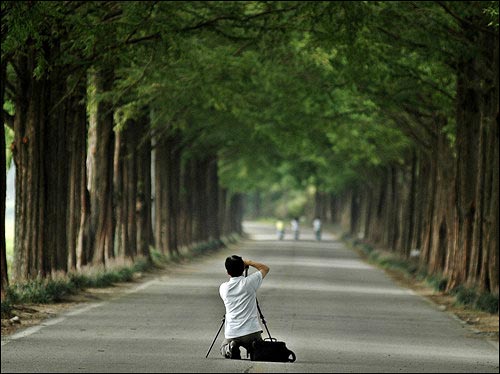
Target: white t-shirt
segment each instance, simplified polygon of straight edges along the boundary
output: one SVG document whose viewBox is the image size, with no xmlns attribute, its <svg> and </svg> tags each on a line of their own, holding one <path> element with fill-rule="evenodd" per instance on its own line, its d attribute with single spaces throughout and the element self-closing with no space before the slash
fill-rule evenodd
<svg viewBox="0 0 500 374">
<path fill-rule="evenodd" d="M 315 219 L 313 222 L 313 227 L 314 231 L 319 231 L 321 228 L 321 221 L 319 219 Z"/>
<path fill-rule="evenodd" d="M 219 289 L 220 296 L 224 302 L 226 310 L 225 319 L 225 337 L 229 339 L 239 337 L 260 331 L 262 331 L 258 317 L 256 299 L 256 292 L 263 280 L 262 274 L 259 270 L 246 277 L 242 276 L 238 277 L 231 277 L 229 281 L 222 284 Z"/>
</svg>

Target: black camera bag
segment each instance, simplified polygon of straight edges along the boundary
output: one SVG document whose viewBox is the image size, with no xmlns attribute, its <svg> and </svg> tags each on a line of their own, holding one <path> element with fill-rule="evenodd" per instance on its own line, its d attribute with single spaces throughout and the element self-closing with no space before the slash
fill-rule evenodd
<svg viewBox="0 0 500 374">
<path fill-rule="evenodd" d="M 297 359 L 295 353 L 287 348 L 285 342 L 278 341 L 274 338 L 266 339 L 264 340 L 257 340 L 252 343 L 252 348 L 253 348 L 250 352 L 250 361 L 286 362 L 293 362 Z"/>
</svg>

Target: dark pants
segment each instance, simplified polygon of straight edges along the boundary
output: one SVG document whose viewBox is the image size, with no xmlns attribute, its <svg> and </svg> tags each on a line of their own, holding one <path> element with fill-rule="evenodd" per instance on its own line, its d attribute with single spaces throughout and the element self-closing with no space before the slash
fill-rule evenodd
<svg viewBox="0 0 500 374">
<path fill-rule="evenodd" d="M 248 354 L 252 349 L 252 342 L 256 340 L 263 340 L 261 335 L 262 331 L 257 332 L 239 337 L 234 338 L 226 339 L 222 342 L 220 350 L 221 354 L 226 358 L 230 358 L 230 349 L 229 344 L 234 341 L 240 346 L 244 347 L 247 351 Z"/>
<path fill-rule="evenodd" d="M 316 240 L 320 241 L 321 239 L 321 230 L 316 230 L 318 231 L 315 231 L 316 236 Z"/>
</svg>

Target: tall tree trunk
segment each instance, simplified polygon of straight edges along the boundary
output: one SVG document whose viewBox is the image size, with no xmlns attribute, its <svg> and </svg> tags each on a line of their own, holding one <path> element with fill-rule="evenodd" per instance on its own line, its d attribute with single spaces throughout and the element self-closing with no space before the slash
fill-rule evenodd
<svg viewBox="0 0 500 374">
<path fill-rule="evenodd" d="M 436 192 L 434 196 L 433 224 L 431 228 L 432 232 L 428 260 L 429 271 L 433 274 L 442 272 L 446 266 L 446 262 L 449 253 L 453 253 L 453 247 L 454 229 L 453 222 L 454 212 L 453 199 L 454 195 L 452 186 L 454 181 L 452 153 L 447 140 L 446 136 L 442 131 L 438 131 L 438 139 Z M 446 125 L 444 117 L 437 120 L 437 129 L 442 128 Z"/>
<path fill-rule="evenodd" d="M 6 146 L 5 141 L 4 112 L 3 107 L 0 114 L 0 170 L 2 170 L 0 177 L 0 227 L 5 227 L 6 196 Z M 1 286 L 1 299 L 3 302 L 5 295 L 5 290 L 9 283 L 6 254 L 6 242 L 5 229 L 0 236 L 0 250 L 1 272 L 2 281 Z M 3 58 L 0 64 L 0 101 L 3 106 L 5 93 L 6 71 L 7 63 Z"/>
<path fill-rule="evenodd" d="M 336 224 L 340 224 L 341 220 L 341 199 L 338 195 L 334 194 L 331 194 L 330 201 L 330 214 L 332 223 Z"/>
<path fill-rule="evenodd" d="M 69 156 L 67 143 L 69 127 L 67 123 L 67 113 L 69 100 L 66 94 L 67 76 L 60 67 L 54 66 L 50 72 L 47 94 L 49 102 L 46 108 L 46 118 L 47 124 L 45 128 L 44 145 L 44 170 L 46 187 L 45 194 L 44 229 L 45 227 L 44 240 L 45 252 L 48 256 L 50 271 L 67 271 L 68 248 L 67 233 L 69 189 L 68 183 L 69 179 L 69 168 L 67 163 Z M 53 42 L 51 46 L 45 48 L 46 58 L 55 59 L 60 51 L 58 42 Z"/>
<path fill-rule="evenodd" d="M 232 193 L 230 197 L 229 204 L 229 226 L 232 233 L 236 233 L 242 235 L 243 233 L 243 226 L 242 228 L 244 206 L 243 205 L 243 195 L 239 193 Z"/>
<path fill-rule="evenodd" d="M 137 253 L 137 216 L 136 212 L 137 200 L 137 172 L 138 174 L 137 162 L 138 128 L 139 124 L 134 120 L 128 120 L 123 131 L 123 139 L 125 146 L 124 152 L 121 155 L 120 162 L 123 162 L 123 177 L 122 181 L 123 190 L 122 201 L 123 207 L 122 228 L 124 232 L 123 239 L 123 244 L 124 256 L 128 258 L 134 258 Z"/>
<path fill-rule="evenodd" d="M 151 230 L 151 158 L 150 154 L 151 150 L 150 141 L 143 138 L 147 133 L 148 120 L 144 116 L 136 120 L 128 119 L 123 128 L 116 136 L 115 159 L 114 173 L 115 177 L 115 197 L 117 252 L 120 256 L 127 258 L 133 258 L 138 254 L 149 258 L 149 246 L 151 242 L 150 234 Z"/>
<path fill-rule="evenodd" d="M 115 234 L 117 245 L 116 251 L 119 256 L 123 258 L 134 258 L 137 253 L 137 222 L 136 218 L 137 194 L 137 144 L 138 125 L 135 120 L 128 119 L 122 130 L 116 134 L 114 177 L 114 181 L 116 222 Z"/>
<path fill-rule="evenodd" d="M 218 198 L 219 206 L 218 210 L 219 214 L 219 224 L 220 230 L 223 236 L 229 235 L 230 233 L 227 222 L 228 222 L 227 217 L 227 198 L 228 192 L 226 188 L 220 186 L 219 191 L 219 196 Z"/>
<path fill-rule="evenodd" d="M 411 244 L 411 247 L 415 249 L 422 250 L 425 232 L 424 223 L 424 219 L 427 219 L 426 214 L 429 205 L 432 200 L 430 196 L 430 182 L 429 184 L 430 164 L 424 152 L 419 152 L 417 159 L 417 169 L 416 192 L 416 220 L 415 229 L 416 231 Z"/>
<path fill-rule="evenodd" d="M 168 238 L 168 244 L 169 250 L 172 255 L 176 255 L 179 253 L 180 231 L 179 213 L 180 209 L 179 199 L 180 193 L 181 158 L 180 140 L 178 136 L 174 134 L 168 139 L 169 161 L 169 175 L 167 180 L 169 193 L 168 196 L 168 204 L 167 208 L 168 214 L 168 229 L 169 233 Z"/>
<path fill-rule="evenodd" d="M 389 170 L 390 175 L 389 179 L 390 187 L 390 191 L 389 198 L 390 204 L 387 210 L 386 222 L 387 240 L 387 245 L 391 250 L 395 251 L 398 238 L 400 234 L 399 229 L 399 225 L 398 221 L 399 215 L 399 197 L 397 185 L 398 174 L 398 170 L 392 165 Z"/>
<path fill-rule="evenodd" d="M 418 209 L 416 206 L 417 182 L 417 157 L 416 152 L 417 151 L 413 150 L 412 155 L 410 176 L 410 184 L 408 194 L 408 198 L 407 207 L 405 210 L 405 224 L 407 228 L 403 241 L 403 247 L 405 251 L 405 256 L 408 257 L 414 241 L 414 237 L 416 233 L 416 229 L 415 227 L 418 220 Z"/>
<path fill-rule="evenodd" d="M 113 129 L 113 110 L 111 105 L 108 101 L 102 100 L 97 104 L 96 123 L 95 163 L 93 167 L 93 176 L 94 180 L 92 184 L 93 189 L 91 192 L 91 219 L 92 231 L 94 240 L 93 245 L 93 264 L 107 264 L 109 260 L 114 256 L 114 225 L 113 202 L 113 177 L 114 147 L 115 137 Z M 104 93 L 110 91 L 112 87 L 114 78 L 113 70 L 109 68 L 97 70 L 95 78 L 96 93 Z"/>
<path fill-rule="evenodd" d="M 357 237 L 359 230 L 360 208 L 360 203 L 359 192 L 357 188 L 351 190 L 352 194 L 351 193 L 351 198 L 350 221 L 350 234 L 356 237 Z"/>
<path fill-rule="evenodd" d="M 369 185 L 370 186 L 367 186 L 364 193 L 365 193 L 367 206 L 366 205 L 365 216 L 366 214 L 363 236 L 366 239 L 371 237 L 372 227 L 374 219 L 373 216 L 374 206 L 373 191 L 373 187 Z"/>
<path fill-rule="evenodd" d="M 387 182 L 386 170 L 384 173 L 379 182 L 379 191 L 376 197 L 377 204 L 376 207 L 376 218 L 374 223 L 373 238 L 373 242 L 376 244 L 380 244 L 383 242 L 384 234 L 383 228 L 385 207 L 388 199 Z"/>
<path fill-rule="evenodd" d="M 208 222 L 207 193 L 207 188 L 206 184 L 207 180 L 207 167 L 208 163 L 206 158 L 201 159 L 195 159 L 191 161 L 192 173 L 191 175 L 194 188 L 193 201 L 193 240 L 196 242 L 202 242 L 208 240 L 208 233 L 207 226 Z"/>
<path fill-rule="evenodd" d="M 475 59 L 469 59 L 460 64 L 457 82 L 457 123 L 456 146 L 457 158 L 456 167 L 455 198 L 456 216 L 455 220 L 456 235 L 453 262 L 451 266 L 450 280 L 448 287 L 452 288 L 466 281 L 473 250 L 474 220 L 476 208 L 475 204 L 478 156 L 477 151 L 479 146 L 480 114 L 478 92 L 474 86 L 478 79 Z"/>
<path fill-rule="evenodd" d="M 168 179 L 169 157 L 168 153 L 169 151 L 165 139 L 160 138 L 155 140 L 154 161 L 154 174 L 155 196 L 154 207 L 155 213 L 154 220 L 155 248 L 165 255 L 168 251 Z"/>
<path fill-rule="evenodd" d="M 68 150 L 66 146 L 67 131 L 66 114 L 69 101 L 66 95 L 66 84 L 65 75 L 60 66 L 53 66 L 50 74 L 46 72 L 38 80 L 34 76 L 34 70 L 40 53 L 48 62 L 53 61 L 60 51 L 56 41 L 44 42 L 38 52 L 31 46 L 24 56 L 17 59 L 16 63 L 19 74 L 14 127 L 15 134 L 14 155 L 16 166 L 16 205 L 15 266 L 16 277 L 23 279 L 49 275 L 54 271 L 65 271 L 67 267 L 67 233 L 66 229 L 68 216 Z"/>
<path fill-rule="evenodd" d="M 151 201 L 151 190 L 152 186 L 151 175 L 151 141 L 148 135 L 149 118 L 147 114 L 140 118 L 138 139 L 141 139 L 138 148 L 137 165 L 138 169 L 137 204 L 137 246 L 138 254 L 151 261 L 149 247 L 155 244 L 151 235 L 152 230 Z"/>
<path fill-rule="evenodd" d="M 115 228 L 115 252 L 117 257 L 124 258 L 125 256 L 125 248 L 127 244 L 126 235 L 126 200 L 124 199 L 125 181 L 124 173 L 126 173 L 125 169 L 126 147 L 124 131 L 122 130 L 115 133 L 114 165 L 113 168 L 113 190 L 114 206 Z"/>
<path fill-rule="evenodd" d="M 437 158 L 440 152 L 438 146 L 437 139 L 433 139 L 433 144 L 430 156 L 423 160 L 421 173 L 423 182 L 425 183 L 424 192 L 425 190 L 422 200 L 426 202 L 423 213 L 422 226 L 421 252 L 419 258 L 421 267 L 427 267 L 429 260 L 432 246 L 433 236 L 433 229 L 435 222 L 435 216 L 434 212 L 435 208 L 435 199 L 437 188 L 437 171 L 438 173 Z"/>
<path fill-rule="evenodd" d="M 87 132 L 86 109 L 86 76 L 85 79 L 80 79 L 75 90 L 75 94 L 71 96 L 71 102 L 70 109 L 67 114 L 67 120 L 70 125 L 69 130 L 69 158 L 68 162 L 70 166 L 69 173 L 69 191 L 68 238 L 68 270 L 81 269 L 84 256 L 83 252 L 88 250 L 85 245 L 88 241 L 88 209 L 86 179 L 86 144 Z"/>
<path fill-rule="evenodd" d="M 47 96 L 45 79 L 36 80 L 32 78 L 35 66 L 36 54 L 31 47 L 25 55 L 18 57 L 16 64 L 19 71 L 14 124 L 15 138 L 13 150 L 14 161 L 16 166 L 16 195 L 14 265 L 16 279 L 22 279 L 33 278 L 39 275 L 45 276 L 47 269 L 47 265 L 43 260 L 43 250 L 44 236 L 43 223 L 45 204 L 45 193 L 46 185 L 44 177 L 44 140 L 45 128 L 43 108 L 45 108 Z"/>
<path fill-rule="evenodd" d="M 182 160 L 181 175 L 181 183 L 180 196 L 181 204 L 180 213 L 181 235 L 181 245 L 186 246 L 193 242 L 193 230 L 192 226 L 193 218 L 193 210 L 192 206 L 193 200 L 193 190 L 191 172 L 192 172 L 191 161 L 186 159 Z"/>
<path fill-rule="evenodd" d="M 155 183 L 156 201 L 155 208 L 156 216 L 155 220 L 156 234 L 156 247 L 161 249 L 163 253 L 167 252 L 171 255 L 177 255 L 179 250 L 179 233 L 180 229 L 179 216 L 180 204 L 179 206 L 180 190 L 181 166 L 181 150 L 178 135 L 171 133 L 158 140 L 156 145 L 155 174 Z"/>
<path fill-rule="evenodd" d="M 218 157 L 214 156 L 209 159 L 207 166 L 207 205 L 208 211 L 207 220 L 208 236 L 210 240 L 220 240 L 219 211 L 218 213 L 219 206 L 219 190 L 218 169 L 217 158 Z"/>
<path fill-rule="evenodd" d="M 479 288 L 498 295 L 499 289 L 499 189 L 499 129 L 500 125 L 499 120 L 499 48 L 498 37 L 487 36 L 484 45 L 492 45 L 496 46 L 489 50 L 489 55 L 485 62 L 488 66 L 492 66 L 493 75 L 485 79 L 482 112 L 482 131 L 484 143 L 482 150 L 485 156 L 484 165 L 484 183 L 481 188 L 483 195 L 483 203 L 481 211 L 481 251 L 480 266 L 478 280 Z"/>
<path fill-rule="evenodd" d="M 480 273 L 481 284 L 484 284 L 486 290 L 498 295 L 499 291 L 499 244 L 500 240 L 499 233 L 499 184 L 500 186 L 498 169 L 500 168 L 499 161 L 499 130 L 500 126 L 498 114 L 498 79 L 496 97 L 497 108 L 496 121 L 492 121 L 489 133 L 490 135 L 490 156 L 489 158 L 491 167 L 490 176 L 490 185 L 491 191 L 489 201 L 485 215 L 484 232 L 484 243 L 485 253 L 482 259 L 481 274 Z"/>
</svg>

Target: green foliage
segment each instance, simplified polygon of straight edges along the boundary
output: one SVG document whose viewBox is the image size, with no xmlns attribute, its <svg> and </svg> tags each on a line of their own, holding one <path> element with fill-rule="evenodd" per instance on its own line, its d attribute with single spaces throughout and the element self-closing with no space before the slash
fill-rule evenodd
<svg viewBox="0 0 500 374">
<path fill-rule="evenodd" d="M 221 240 L 214 240 L 203 243 L 201 243 L 193 247 L 190 251 L 195 256 L 208 253 L 213 252 L 225 246 L 224 242 Z"/>
<path fill-rule="evenodd" d="M 131 271 L 133 273 L 142 273 L 147 271 L 151 269 L 152 265 L 151 264 L 148 260 L 143 258 L 138 258 L 133 264 Z"/>
<path fill-rule="evenodd" d="M 6 299 L 5 301 L 2 301 L 0 305 L 1 309 L 1 318 L 3 319 L 7 319 L 12 317 L 12 305 L 10 301 Z"/>
<path fill-rule="evenodd" d="M 475 304 L 478 309 L 493 314 L 498 313 L 499 309 L 499 296 L 491 293 L 481 293 L 478 297 Z"/>
<path fill-rule="evenodd" d="M 169 262 L 169 258 L 158 250 L 154 248 L 150 248 L 150 252 L 153 264 L 155 264 L 155 266 L 161 266 Z"/>
<path fill-rule="evenodd" d="M 37 279 L 22 283 L 19 282 L 9 286 L 6 291 L 6 302 L 5 306 L 6 310 L 13 304 L 24 303 L 52 303 L 62 301 L 66 297 L 86 288 L 98 288 L 111 287 L 116 283 L 133 281 L 135 273 L 148 271 L 152 265 L 145 259 L 140 259 L 130 266 L 124 266 L 106 270 L 92 271 L 85 273 L 70 273 L 66 276 L 55 279 Z"/>
<path fill-rule="evenodd" d="M 497 29 L 499 28 L 499 6 L 498 1 L 489 1 L 487 6 L 483 9 L 484 14 L 489 18 L 488 23 L 488 25 Z"/>
<path fill-rule="evenodd" d="M 6 170 L 9 170 L 12 165 L 13 158 L 12 156 L 11 145 L 14 140 L 14 132 L 11 128 L 4 124 L 3 123 L 5 132 L 6 160 Z M 3 104 L 3 110 L 8 114 L 12 116 L 15 114 L 15 109 L 14 105 L 12 101 L 7 99 Z"/>
<path fill-rule="evenodd" d="M 426 282 L 433 287 L 436 291 L 443 292 L 446 290 L 447 285 L 448 281 L 447 278 L 443 277 L 444 276 L 437 274 L 439 275 L 431 275 L 426 277 Z"/>
<path fill-rule="evenodd" d="M 74 285 L 66 280 L 59 279 L 55 280 L 49 279 L 37 279 L 24 283 L 16 283 L 8 288 L 7 294 L 7 298 L 12 304 L 21 303 L 49 303 L 61 301 L 66 296 L 74 293 L 75 289 Z"/>
<path fill-rule="evenodd" d="M 463 285 L 459 285 L 456 289 L 453 290 L 453 293 L 456 297 L 456 299 L 459 304 L 466 305 L 473 305 L 475 302 L 477 298 L 477 293 L 475 289 L 471 288 L 469 288 Z"/>
<path fill-rule="evenodd" d="M 454 53 L 460 42 L 450 48 L 441 26 L 456 27 L 439 5 L 423 3 L 414 6 L 403 3 L 329 2 L 306 3 L 280 2 L 134 2 L 91 3 L 75 5 L 57 2 L 3 5 L 10 28 L 1 53 L 11 53 L 33 39 L 38 49 L 44 40 L 60 40 L 65 51 L 57 61 L 49 62 L 40 54 L 39 75 L 50 69 L 49 63 L 88 67 L 109 63 L 114 66 L 116 78 L 113 91 L 105 94 L 114 102 L 118 130 L 128 118 L 136 117 L 147 106 L 152 114 L 153 131 L 160 134 L 175 128 L 180 129 L 185 140 L 186 155 L 216 152 L 219 156 L 221 184 L 233 191 L 251 191 L 287 180 L 282 185 L 303 191 L 311 184 L 325 191 L 337 192 L 362 180 L 368 171 L 393 163 L 402 164 L 414 140 L 408 134 L 418 134 L 413 114 L 403 114 L 403 124 L 398 116 L 408 108 L 416 107 L 430 116 L 437 108 L 449 117 L 454 79 L 443 52 Z M 432 34 L 424 26 L 441 31 Z M 452 134 L 452 126 L 444 130 Z"/>
<path fill-rule="evenodd" d="M 479 292 L 476 288 L 472 287 L 468 287 L 464 285 L 460 285 L 453 289 L 451 293 L 455 295 L 457 304 L 462 305 L 473 308 L 493 314 L 498 312 L 499 299 L 498 294 L 494 294 L 487 292 Z"/>
</svg>

